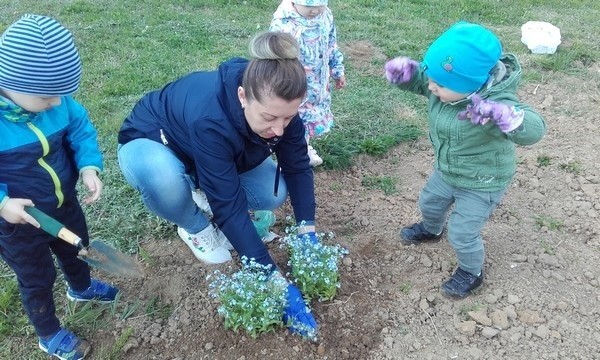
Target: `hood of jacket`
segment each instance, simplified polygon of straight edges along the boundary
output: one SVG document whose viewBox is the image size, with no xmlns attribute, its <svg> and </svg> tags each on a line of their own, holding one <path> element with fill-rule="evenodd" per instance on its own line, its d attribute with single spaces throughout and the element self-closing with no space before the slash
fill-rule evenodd
<svg viewBox="0 0 600 360">
<path fill-rule="evenodd" d="M 517 90 L 522 74 L 522 68 L 514 54 L 504 54 L 498 62 L 493 70 L 489 82 L 478 92 L 484 97 L 491 97 L 503 93 L 515 94 Z"/>
<path fill-rule="evenodd" d="M 309 19 L 304 17 L 298 13 L 294 7 L 292 0 L 284 0 L 279 6 L 276 10 L 273 15 L 273 19 L 292 21 L 306 28 L 317 27 L 322 23 L 322 17 L 327 16 L 327 13 L 330 11 L 328 7 L 321 13 L 317 16 L 313 18 Z"/>
</svg>

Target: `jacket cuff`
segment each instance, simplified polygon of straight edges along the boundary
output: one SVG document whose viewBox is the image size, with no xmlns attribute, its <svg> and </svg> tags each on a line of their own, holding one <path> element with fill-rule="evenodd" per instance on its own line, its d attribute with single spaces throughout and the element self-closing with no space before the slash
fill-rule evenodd
<svg viewBox="0 0 600 360">
<path fill-rule="evenodd" d="M 86 170 L 94 170 L 99 174 L 101 173 L 101 169 L 100 168 L 96 166 L 90 165 L 91 166 L 86 166 L 82 167 L 79 171 L 79 175 L 80 175 Z"/>
</svg>

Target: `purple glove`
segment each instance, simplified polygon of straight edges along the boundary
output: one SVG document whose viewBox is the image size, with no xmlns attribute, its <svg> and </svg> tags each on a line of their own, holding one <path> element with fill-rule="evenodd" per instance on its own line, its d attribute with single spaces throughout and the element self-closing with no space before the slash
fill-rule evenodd
<svg viewBox="0 0 600 360">
<path fill-rule="evenodd" d="M 472 104 L 469 104 L 466 109 L 458 114 L 458 119 L 463 120 L 470 120 L 473 124 L 480 125 L 484 125 L 490 120 L 497 124 L 497 125 L 503 133 L 507 133 L 516 129 L 522 124 L 524 117 L 524 111 L 508 105 L 484 99 L 478 94 L 471 96 Z"/>
<path fill-rule="evenodd" d="M 287 292 L 286 296 L 287 304 L 285 308 L 284 307 L 283 321 L 289 328 L 291 332 L 300 334 L 305 337 L 316 337 L 317 324 L 305 302 L 299 289 L 290 283 L 287 288 Z"/>
<path fill-rule="evenodd" d="M 388 81 L 393 84 L 400 84 L 405 83 L 410 81 L 417 70 L 419 66 L 419 63 L 407 57 L 397 57 L 385 63 L 385 75 Z"/>
</svg>

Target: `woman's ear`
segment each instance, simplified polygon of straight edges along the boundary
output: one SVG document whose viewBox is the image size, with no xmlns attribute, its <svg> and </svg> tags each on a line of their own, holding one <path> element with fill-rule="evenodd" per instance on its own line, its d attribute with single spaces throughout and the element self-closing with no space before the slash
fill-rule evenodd
<svg viewBox="0 0 600 360">
<path fill-rule="evenodd" d="M 246 96 L 243 87 L 239 86 L 238 89 L 238 98 L 240 102 L 242 108 L 245 108 L 246 104 Z"/>
</svg>

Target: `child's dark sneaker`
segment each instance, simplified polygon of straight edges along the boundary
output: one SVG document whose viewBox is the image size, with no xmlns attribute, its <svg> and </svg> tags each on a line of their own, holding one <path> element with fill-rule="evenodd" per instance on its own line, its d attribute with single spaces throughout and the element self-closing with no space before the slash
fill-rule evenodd
<svg viewBox="0 0 600 360">
<path fill-rule="evenodd" d="M 39 348 L 52 356 L 62 360 L 76 360 L 83 359 L 91 349 L 90 345 L 87 341 L 79 339 L 76 335 L 65 329 L 61 328 L 57 333 L 46 339 L 39 338 Z"/>
<path fill-rule="evenodd" d="M 479 276 L 477 276 L 465 271 L 459 267 L 453 274 L 450 279 L 443 283 L 441 290 L 444 295 L 453 298 L 464 298 L 472 294 L 472 291 L 482 285 L 483 279 L 483 272 L 481 272 Z"/>
<path fill-rule="evenodd" d="M 109 303 L 114 301 L 116 296 L 119 291 L 118 289 L 108 284 L 98 280 L 92 278 L 91 283 L 89 288 L 83 291 L 75 291 L 69 287 L 67 291 L 67 298 L 72 301 L 81 302 L 94 301 L 102 303 Z"/>
<path fill-rule="evenodd" d="M 416 223 L 402 229 L 401 228 L 400 235 L 400 242 L 405 245 L 416 245 L 428 242 L 438 242 L 441 238 L 442 234 L 433 234 L 424 229 L 421 223 Z"/>
</svg>

